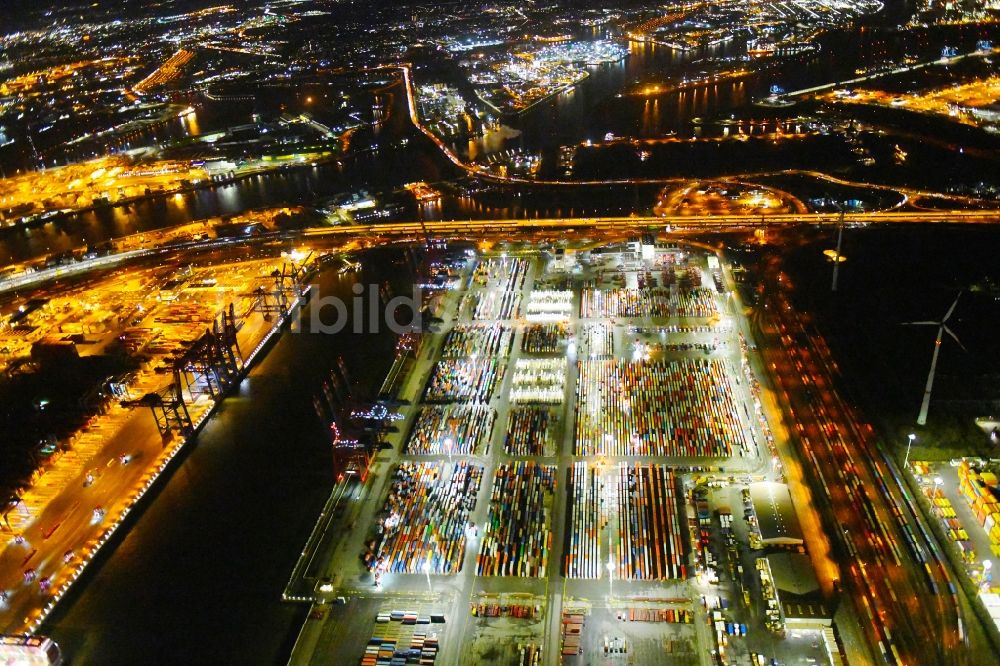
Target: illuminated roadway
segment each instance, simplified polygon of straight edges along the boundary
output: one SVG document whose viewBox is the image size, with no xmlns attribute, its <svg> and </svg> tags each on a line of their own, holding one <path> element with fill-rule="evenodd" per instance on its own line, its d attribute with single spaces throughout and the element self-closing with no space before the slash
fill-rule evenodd
<svg viewBox="0 0 1000 666">
<path fill-rule="evenodd" d="M 303 237 L 310 239 L 325 237 L 354 237 L 363 238 L 390 237 L 453 236 L 459 234 L 471 234 L 487 236 L 547 231 L 564 232 L 620 232 L 669 231 L 688 229 L 708 230 L 813 224 L 837 224 L 841 218 L 840 213 L 812 213 L 808 214 L 778 214 L 765 216 L 748 214 L 730 215 L 691 215 L 632 217 L 547 218 L 509 220 L 470 220 L 407 222 L 360 225 L 344 225 L 304 230 Z M 925 211 L 849 212 L 843 215 L 844 223 L 850 225 L 909 223 L 937 223 L 992 224 L 1000 222 L 1000 210 L 956 211 Z"/>
<path fill-rule="evenodd" d="M 909 65 L 905 65 L 888 70 L 876 72 L 844 80 L 831 82 L 777 95 L 777 99 L 796 97 L 841 87 L 849 86 L 889 76 L 894 76 L 923 69 L 933 66 L 948 66 L 953 65 L 967 58 L 986 58 L 996 53 L 999 49 L 991 49 L 987 50 L 979 50 L 946 58 L 944 57 Z"/>
<path fill-rule="evenodd" d="M 343 225 L 307 229 L 297 235 L 288 233 L 268 234 L 254 238 L 218 239 L 188 242 L 178 246 L 127 251 L 77 263 L 0 279 L 0 292 L 24 288 L 58 277 L 82 274 L 99 267 L 107 267 L 156 253 L 188 251 L 225 245 L 267 241 L 278 237 L 291 240 L 295 236 L 312 241 L 336 240 L 369 242 L 379 240 L 417 240 L 427 237 L 444 238 L 497 237 L 524 239 L 524 234 L 633 234 L 647 232 L 714 231 L 801 225 L 835 225 L 842 219 L 839 213 L 797 213 L 768 215 L 686 215 L 630 217 L 554 218 L 394 222 L 377 224 Z M 893 210 L 882 212 L 847 212 L 842 216 L 846 225 L 863 226 L 874 224 L 1000 224 L 1000 210 L 899 211 Z"/>
</svg>

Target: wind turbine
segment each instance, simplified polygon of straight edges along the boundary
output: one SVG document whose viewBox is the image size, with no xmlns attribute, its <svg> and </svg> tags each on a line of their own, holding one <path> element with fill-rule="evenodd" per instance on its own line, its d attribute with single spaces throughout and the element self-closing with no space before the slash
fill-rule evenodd
<svg viewBox="0 0 1000 666">
<path fill-rule="evenodd" d="M 902 325 L 912 325 L 937 326 L 938 329 L 929 372 L 917 421 L 917 425 L 926 425 L 930 400 L 938 358 L 944 333 L 950 335 L 963 350 L 967 350 L 952 330 L 946 324 L 956 308 L 962 292 L 959 292 L 955 300 L 940 321 L 927 321 L 907 322 Z"/>
</svg>

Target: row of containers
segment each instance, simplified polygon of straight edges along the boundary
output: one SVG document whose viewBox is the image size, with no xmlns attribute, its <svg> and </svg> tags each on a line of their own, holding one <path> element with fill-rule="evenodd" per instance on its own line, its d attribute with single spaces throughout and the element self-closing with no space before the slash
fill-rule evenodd
<svg viewBox="0 0 1000 666">
<path fill-rule="evenodd" d="M 557 353 L 564 342 L 568 340 L 570 332 L 566 323 L 549 323 L 547 324 L 531 324 L 524 329 L 521 345 L 522 352 L 529 353 Z"/>
<path fill-rule="evenodd" d="M 641 608 L 631 607 L 623 611 L 618 611 L 618 619 L 631 622 L 665 623 L 693 624 L 695 616 L 692 611 L 685 609 L 663 608 Z"/>
<path fill-rule="evenodd" d="M 536 290 L 530 293 L 525 310 L 525 318 L 529 321 L 543 321 L 556 322 L 569 320 L 573 307 L 573 290 Z"/>
<path fill-rule="evenodd" d="M 491 324 L 475 324 L 471 325 L 461 324 L 454 326 L 445 339 L 441 354 L 442 358 L 467 358 L 479 356 L 500 356 L 505 357 L 509 355 L 513 339 L 513 329 L 498 323 Z"/>
<path fill-rule="evenodd" d="M 541 662 L 542 652 L 541 646 L 533 643 L 526 643 L 517 645 L 518 655 L 517 666 L 540 666 Z"/>
<path fill-rule="evenodd" d="M 633 455 L 726 457 L 738 452 L 742 454 L 751 450 L 737 405 L 729 364 L 715 360 L 695 359 L 691 360 L 630 363 L 623 361 L 580 361 L 577 386 L 576 455 Z"/>
<path fill-rule="evenodd" d="M 997 476 L 991 472 L 981 471 L 970 465 L 968 461 L 962 460 L 958 468 L 959 486 L 961 494 L 968 502 L 978 522 L 986 531 L 990 538 L 992 555 L 1000 556 L 1000 489 Z"/>
<path fill-rule="evenodd" d="M 377 533 L 375 540 L 370 543 L 363 559 L 372 572 L 454 574 L 461 569 L 465 551 L 469 516 L 474 508 L 483 472 L 482 466 L 456 460 L 453 464 L 419 463 L 403 462 L 393 476 L 390 491 L 376 525 Z"/>
<path fill-rule="evenodd" d="M 966 561 L 970 562 L 975 559 L 975 553 L 970 543 L 968 534 L 957 517 L 955 510 L 951 502 L 937 486 L 926 486 L 922 489 L 932 506 L 934 513 L 940 520 L 950 539 L 955 542 Z"/>
<path fill-rule="evenodd" d="M 541 606 L 537 604 L 506 604 L 482 602 L 470 605 L 470 612 L 473 617 L 507 617 L 517 619 L 535 620 L 542 617 Z"/>
<path fill-rule="evenodd" d="M 473 313 L 474 319 L 478 321 L 508 320 L 516 318 L 519 308 L 521 296 L 520 292 L 491 290 L 486 292 L 476 292 L 474 298 L 478 298 Z"/>
<path fill-rule="evenodd" d="M 686 579 L 686 567 L 682 542 L 682 521 L 677 482 L 671 469 L 662 465 L 640 465 L 630 466 L 622 464 L 618 469 L 618 558 L 621 578 L 643 580 Z"/>
<path fill-rule="evenodd" d="M 578 461 L 570 471 L 569 482 L 570 509 L 568 543 L 563 569 L 566 576 L 572 578 L 597 579 L 606 575 L 627 580 L 675 580 L 687 577 L 682 533 L 683 520 L 676 478 L 670 468 L 663 465 L 622 464 L 608 469 Z"/>
<path fill-rule="evenodd" d="M 473 455 L 482 450 L 492 437 L 493 427 L 496 414 L 492 408 L 486 405 L 447 404 L 421 406 L 409 438 L 406 451 L 410 455 Z"/>
<path fill-rule="evenodd" d="M 585 619 L 583 613 L 576 613 L 568 611 L 564 611 L 561 620 L 561 654 L 564 656 L 574 656 L 582 654 L 582 633 Z"/>
<path fill-rule="evenodd" d="M 431 403 L 465 402 L 478 403 L 488 403 L 497 388 L 502 382 L 506 365 L 491 357 L 472 360 L 442 359 L 436 364 L 424 394 L 424 402 Z"/>
<path fill-rule="evenodd" d="M 511 408 L 508 414 L 508 422 L 506 435 L 504 443 L 504 451 L 511 456 L 545 456 L 554 443 L 553 431 L 555 426 L 556 416 L 555 411 L 546 407 L 532 406 L 518 406 Z"/>
<path fill-rule="evenodd" d="M 437 632 L 429 629 L 429 625 L 443 623 L 444 616 L 418 616 L 415 612 L 401 611 L 393 611 L 389 613 L 381 613 L 377 616 L 374 630 L 360 663 L 364 666 L 401 666 L 409 664 L 430 665 L 436 662 L 439 646 Z"/>
<path fill-rule="evenodd" d="M 552 500 L 556 482 L 556 466 L 540 465 L 532 461 L 520 461 L 500 465 L 495 473 L 484 536 L 477 559 L 476 573 L 480 576 L 511 576 L 536 577 L 544 575 L 552 542 L 552 534 L 549 529 Z"/>
<path fill-rule="evenodd" d="M 624 289 L 606 290 L 584 289 L 581 297 L 580 318 L 620 317 L 625 318 L 652 317 L 686 317 L 709 318 L 717 316 L 718 312 L 712 291 L 706 288 L 697 288 L 686 291 L 656 288 Z"/>
<path fill-rule="evenodd" d="M 529 265 L 529 261 L 525 258 L 515 257 L 510 258 L 504 257 L 499 258 L 493 257 L 477 264 L 472 273 L 470 282 L 466 287 L 471 287 L 473 283 L 486 287 L 492 280 L 497 283 L 497 288 L 502 291 L 509 291 L 523 288 Z"/>
</svg>

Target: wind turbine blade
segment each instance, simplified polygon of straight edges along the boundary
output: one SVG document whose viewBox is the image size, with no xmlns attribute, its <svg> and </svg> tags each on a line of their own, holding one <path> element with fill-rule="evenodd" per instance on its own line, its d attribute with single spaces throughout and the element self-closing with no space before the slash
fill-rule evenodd
<svg viewBox="0 0 1000 666">
<path fill-rule="evenodd" d="M 956 308 L 962 293 L 960 290 L 957 295 L 955 300 L 946 313 L 942 320 L 942 323 L 947 322 Z"/>
<path fill-rule="evenodd" d="M 954 340 L 966 353 L 969 353 L 967 349 L 959 339 L 955 333 L 949 328 L 946 325 L 942 324 L 942 327 Z"/>
<path fill-rule="evenodd" d="M 932 325 L 937 326 L 941 325 L 941 322 L 933 321 L 915 321 L 913 322 L 901 322 L 900 325 L 912 325 L 916 326 L 921 325 Z"/>
</svg>

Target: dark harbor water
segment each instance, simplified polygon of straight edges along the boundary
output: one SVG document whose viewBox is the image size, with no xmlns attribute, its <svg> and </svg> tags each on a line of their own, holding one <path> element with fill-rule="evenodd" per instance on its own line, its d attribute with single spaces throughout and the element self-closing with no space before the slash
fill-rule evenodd
<svg viewBox="0 0 1000 666">
<path fill-rule="evenodd" d="M 0 262 L 17 261 L 75 248 L 121 236 L 182 224 L 207 218 L 238 214 L 256 208 L 309 203 L 353 187 L 394 186 L 398 184 L 386 180 L 387 175 L 400 172 L 405 165 L 413 164 L 413 158 L 402 151 L 375 157 L 366 152 L 348 161 L 346 168 L 352 176 L 345 175 L 345 168 L 332 163 L 255 176 L 226 185 L 137 202 L 127 207 L 106 207 L 80 213 L 33 228 L 6 231 L 0 235 Z"/>
<path fill-rule="evenodd" d="M 238 393 L 228 398 L 144 504 L 130 528 L 97 559 L 43 629 L 58 641 L 73 664 L 283 664 L 304 615 L 304 607 L 280 602 L 281 591 L 334 481 L 327 433 L 311 402 L 338 357 L 343 357 L 354 380 L 377 389 L 392 360 L 396 337 L 389 333 L 361 336 L 346 332 L 335 336 L 285 332 L 241 385 Z M 349 304 L 353 280 L 380 283 L 393 275 L 394 284 L 407 273 L 397 253 L 377 252 L 360 276 L 341 276 L 330 270 L 318 280 L 318 294 L 340 294 Z"/>
<path fill-rule="evenodd" d="M 709 68 L 706 60 L 716 57 L 742 56 L 747 51 L 744 44 L 732 40 L 715 47 L 682 51 L 652 43 L 629 43 L 629 57 L 618 64 L 590 67 L 591 76 L 580 85 L 555 96 L 506 122 L 522 134 L 500 145 L 478 146 L 478 150 L 516 147 L 534 151 L 549 151 L 561 145 L 602 139 L 608 132 L 620 137 L 655 138 L 672 132 L 682 137 L 694 135 L 689 121 L 696 118 L 709 118 L 748 113 L 764 120 L 770 112 L 752 108 L 752 102 L 767 95 L 774 84 L 788 91 L 854 77 L 856 69 L 907 56 L 927 61 L 941 56 L 939 44 L 946 41 L 962 52 L 972 50 L 979 39 L 989 39 L 988 31 L 967 26 L 956 26 L 904 33 L 880 31 L 869 27 L 833 33 L 823 37 L 819 52 L 780 61 L 738 81 L 707 84 L 651 96 L 617 96 L 625 88 L 637 82 L 675 80 L 684 76 L 696 79 Z M 732 69 L 743 66 L 737 60 Z"/>
<path fill-rule="evenodd" d="M 696 132 L 691 120 L 698 118 L 707 135 L 721 130 L 712 123 L 732 117 L 758 119 L 757 131 L 799 111 L 769 112 L 750 105 L 776 83 L 789 89 L 850 76 L 858 66 L 906 54 L 923 58 L 935 57 L 934 45 L 946 38 L 960 50 L 972 48 L 983 32 L 967 27 L 943 28 L 940 34 L 890 35 L 867 28 L 827 37 L 819 54 L 785 64 L 740 81 L 648 97 L 617 97 L 617 92 L 637 79 L 699 71 L 699 60 L 712 54 L 698 51 L 683 53 L 655 44 L 632 44 L 630 57 L 615 65 L 596 67 L 589 79 L 509 122 L 522 132 L 519 137 L 476 147 L 474 151 L 518 149 L 542 153 L 552 166 L 559 145 L 602 140 L 608 132 L 620 137 L 654 138 L 667 134 L 683 138 Z M 375 148 L 346 157 L 342 165 L 328 164 L 261 175 L 222 186 L 120 207 L 89 211 L 31 229 L 0 233 L 0 263 L 19 261 L 76 248 L 114 237 L 267 206 L 311 203 L 337 193 L 364 188 L 389 191 L 413 180 L 438 181 L 461 175 L 428 140 L 415 132 L 407 120 L 403 97 L 395 88 L 387 122 L 376 134 L 364 133 L 355 143 Z M 975 184 L 995 170 L 995 161 L 957 152 L 949 145 L 928 145 L 924 137 L 891 135 L 862 138 L 876 164 L 865 168 L 843 139 L 820 136 L 794 139 L 782 146 L 760 137 L 751 141 L 701 144 L 665 143 L 649 147 L 649 157 L 626 145 L 581 150 L 578 177 L 603 178 L 705 176 L 823 165 L 846 170 L 841 175 L 853 179 L 928 187 L 940 186 L 939 169 L 928 169 L 926 164 L 947 164 L 952 186 Z M 648 212 L 655 200 L 656 188 L 609 186 L 597 188 L 485 188 L 485 192 L 445 193 L 440 206 L 419 213 L 429 218 L 466 219 L 478 217 L 518 218 L 552 216 L 619 215 Z M 225 111 L 208 105 L 194 117 L 166 130 L 176 135 L 210 131 L 238 122 L 248 122 L 253 106 Z M 906 164 L 894 164 L 892 152 L 897 143 L 912 156 Z M 719 48 L 739 53 L 739 45 L 728 43 Z"/>
</svg>

